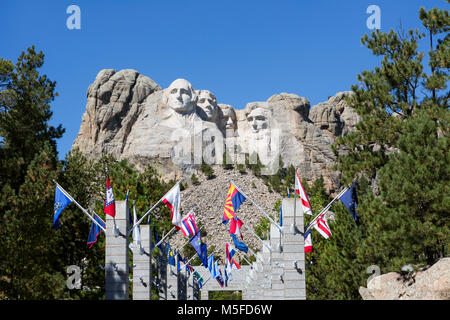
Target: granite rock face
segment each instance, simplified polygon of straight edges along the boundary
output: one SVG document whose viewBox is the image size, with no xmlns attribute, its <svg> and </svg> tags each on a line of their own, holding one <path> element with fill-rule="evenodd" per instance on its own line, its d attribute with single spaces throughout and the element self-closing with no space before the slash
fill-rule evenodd
<svg viewBox="0 0 450 320">
<path fill-rule="evenodd" d="M 359 118 L 343 100 L 350 92 L 338 93 L 327 101 L 312 107 L 307 99 L 294 94 L 282 93 L 274 95 L 266 101 L 248 103 L 244 109 L 235 109 L 229 105 L 218 103 L 214 94 L 207 90 L 195 90 L 189 82 L 183 79 L 177 79 L 164 90 L 151 79 L 129 69 L 118 71 L 106 69 L 99 72 L 94 82 L 88 87 L 86 110 L 83 116 L 79 133 L 72 148 L 78 148 L 89 157 L 97 158 L 104 154 L 110 154 L 119 159 L 127 158 L 140 169 L 151 163 L 166 180 L 187 177 L 197 172 L 202 160 L 212 165 L 221 164 L 226 149 L 235 163 L 244 163 L 245 156 L 257 153 L 264 166 L 265 174 L 275 173 L 278 168 L 280 155 L 285 167 L 292 164 L 308 182 L 323 176 L 328 192 L 335 193 L 340 184 L 340 173 L 331 169 L 337 160 L 330 147 L 337 137 L 352 131 Z"/>
<path fill-rule="evenodd" d="M 403 273 L 392 272 L 374 277 L 368 283 L 366 288 L 360 287 L 359 291 L 364 300 L 450 300 L 450 258 L 443 258 L 427 269 L 420 271 L 403 272 Z"/>
</svg>

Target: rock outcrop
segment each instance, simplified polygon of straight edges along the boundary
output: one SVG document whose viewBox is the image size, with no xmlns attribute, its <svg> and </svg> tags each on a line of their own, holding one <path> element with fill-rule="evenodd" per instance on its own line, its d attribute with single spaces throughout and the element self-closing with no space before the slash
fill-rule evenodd
<svg viewBox="0 0 450 320">
<path fill-rule="evenodd" d="M 234 163 L 244 163 L 246 155 L 257 153 L 265 168 L 265 175 L 277 172 L 280 156 L 285 166 L 292 165 L 298 168 L 299 174 L 309 182 L 323 176 L 328 191 L 333 194 L 340 186 L 340 173 L 332 170 L 336 159 L 330 147 L 338 135 L 347 134 L 359 119 L 343 99 L 349 92 L 339 93 L 327 101 L 311 108 L 308 99 L 294 94 L 283 93 L 274 95 L 264 102 L 251 102 L 243 109 L 235 109 L 230 105 L 218 104 L 215 95 L 207 90 L 195 90 L 189 82 L 183 79 L 177 79 L 164 90 L 151 79 L 129 69 L 116 72 L 110 68 L 99 72 L 93 84 L 88 87 L 86 110 L 83 116 L 79 133 L 72 146 L 92 158 L 97 158 L 104 154 L 110 154 L 119 159 L 127 158 L 139 169 L 151 163 L 167 181 L 196 173 L 202 161 L 212 164 L 222 164 L 224 150 L 230 153 Z"/>
<path fill-rule="evenodd" d="M 392 272 L 374 277 L 368 282 L 367 288 L 360 287 L 359 291 L 363 299 L 368 300 L 450 300 L 450 258 L 443 258 L 427 269 L 421 271 L 401 272 L 403 273 Z"/>
</svg>

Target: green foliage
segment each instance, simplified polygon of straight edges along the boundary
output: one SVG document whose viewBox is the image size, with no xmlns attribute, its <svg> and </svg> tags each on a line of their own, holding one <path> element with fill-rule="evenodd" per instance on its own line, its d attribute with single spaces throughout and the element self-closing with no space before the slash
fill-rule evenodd
<svg viewBox="0 0 450 320">
<path fill-rule="evenodd" d="M 237 164 L 237 168 L 239 172 L 239 173 L 244 174 L 246 173 L 246 170 L 244 165 L 242 164 Z"/>
<path fill-rule="evenodd" d="M 199 185 L 200 183 L 196 175 L 193 173 L 191 177 L 191 181 L 193 185 Z"/>
<path fill-rule="evenodd" d="M 382 59 L 381 65 L 372 71 L 364 71 L 358 77 L 359 85 L 352 86 L 353 94 L 347 101 L 361 117 L 355 131 L 337 140 L 334 150 L 338 156 L 337 169 L 342 171 L 344 182 L 351 182 L 355 177 L 359 185 L 358 196 L 359 203 L 357 208 L 361 223 L 359 228 L 351 229 L 351 220 L 344 216 L 348 223 L 341 224 L 336 222 L 331 225 L 333 236 L 319 249 L 324 250 L 335 241 L 337 233 L 342 234 L 336 247 L 347 260 L 341 261 L 332 254 L 326 261 L 330 265 L 348 266 L 350 262 L 353 270 L 340 270 L 337 278 L 348 283 L 355 293 L 359 284 L 364 286 L 365 268 L 371 265 L 378 265 L 383 272 L 397 271 L 406 264 L 417 266 L 434 263 L 439 259 L 448 255 L 450 198 L 448 182 L 450 178 L 449 160 L 449 109 L 447 84 L 449 79 L 448 71 L 450 51 L 448 11 L 435 8 L 428 10 L 421 8 L 419 15 L 426 33 L 410 30 L 406 35 L 392 31 L 385 33 L 377 31 L 363 38 L 361 42 Z M 330 271 L 314 268 L 314 262 L 311 272 L 316 272 L 317 283 L 309 286 L 317 298 L 327 296 L 320 288 L 321 284 L 339 285 L 334 279 L 326 278 Z M 425 54 L 418 51 L 419 41 L 428 41 L 430 50 L 428 54 L 428 67 L 423 63 Z M 353 253 L 344 251 L 353 242 Z M 341 216 L 336 209 L 337 220 Z M 340 293 L 350 292 L 343 288 Z M 318 200 L 312 196 L 312 203 Z M 342 298 L 337 293 L 334 298 Z M 340 149 L 347 152 L 339 154 Z"/>
<path fill-rule="evenodd" d="M 233 169 L 233 160 L 230 155 L 226 150 L 223 154 L 222 165 L 222 166 L 225 170 L 229 170 Z"/>
<path fill-rule="evenodd" d="M 201 172 L 203 172 L 207 178 L 209 181 L 209 179 L 213 179 L 215 177 L 214 173 L 214 169 L 209 165 L 205 162 L 203 161 L 201 166 L 200 168 Z"/>
<path fill-rule="evenodd" d="M 225 290 L 221 291 L 208 291 L 208 299 L 211 300 L 242 300 L 242 292 L 240 291 L 236 291 Z"/>
<path fill-rule="evenodd" d="M 260 219 L 259 224 L 254 226 L 253 228 L 257 236 L 261 238 L 262 240 L 266 240 L 268 239 L 268 235 L 270 231 L 270 225 L 271 223 L 269 219 L 264 216 L 263 215 Z M 273 221 L 274 219 L 273 217 L 270 213 L 269 216 Z"/>
</svg>

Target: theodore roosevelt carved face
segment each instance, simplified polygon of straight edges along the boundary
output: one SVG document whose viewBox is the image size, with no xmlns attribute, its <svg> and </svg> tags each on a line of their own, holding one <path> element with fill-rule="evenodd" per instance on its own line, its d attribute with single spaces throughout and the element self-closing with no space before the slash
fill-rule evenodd
<svg viewBox="0 0 450 320">
<path fill-rule="evenodd" d="M 190 82 L 186 80 L 182 79 L 178 79 L 173 81 L 169 87 L 164 91 L 164 96 L 166 104 L 171 108 L 177 112 L 181 114 L 185 114 L 190 113 L 194 111 L 197 103 L 197 95 Z"/>
</svg>

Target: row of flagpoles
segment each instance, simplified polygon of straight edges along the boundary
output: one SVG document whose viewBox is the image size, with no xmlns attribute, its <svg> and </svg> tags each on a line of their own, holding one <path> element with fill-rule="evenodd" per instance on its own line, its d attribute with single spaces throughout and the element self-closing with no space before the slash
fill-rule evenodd
<svg viewBox="0 0 450 320">
<path fill-rule="evenodd" d="M 162 201 L 171 212 L 171 220 L 174 227 L 159 241 L 155 229 L 155 238 L 157 243 L 150 249 L 153 250 L 174 232 L 181 230 L 182 234 L 189 239 L 176 254 L 170 247 L 170 242 L 166 247 L 166 252 L 168 264 L 175 266 L 175 255 L 177 259 L 178 272 L 182 260 L 188 276 L 192 273 L 201 287 L 203 280 L 199 273 L 190 265 L 190 261 L 197 256 L 200 257 L 203 266 L 209 270 L 211 278 L 216 279 L 221 286 L 226 286 L 228 281 L 232 279 L 232 270 L 242 268 L 232 257 L 237 253 L 236 249 L 245 253 L 249 251 L 258 259 L 257 255 L 244 243 L 241 229 L 244 223 L 237 216 L 237 211 L 241 204 L 247 199 L 274 225 L 282 232 L 282 208 L 280 208 L 279 224 L 275 223 L 271 217 L 231 180 L 225 203 L 222 222 L 226 226 L 230 221 L 228 230 L 234 245 L 225 242 L 225 266 L 223 274 L 218 265 L 218 261 L 214 261 L 214 252 L 207 256 L 207 245 L 201 241 L 201 234 L 195 219 L 195 212 L 191 210 L 188 214 L 181 218 L 181 209 L 180 180 L 138 220 L 135 208 L 133 204 L 133 218 L 129 218 L 131 226 L 128 230 L 127 237 L 132 233 L 133 241 L 140 247 L 140 253 L 143 253 L 140 237 L 140 223 L 148 216 L 147 224 L 150 222 L 150 214 Z M 356 185 L 354 182 L 350 188 L 345 188 L 315 216 L 305 228 L 303 236 L 305 240 L 304 253 L 312 252 L 311 228 L 317 231 L 327 240 L 331 235 L 331 230 L 327 222 L 326 213 L 333 203 L 339 199 L 349 209 L 358 225 L 358 218 L 356 214 Z M 61 212 L 71 203 L 75 203 L 92 222 L 88 237 L 87 244 L 91 247 L 97 240 L 99 234 L 106 229 L 106 223 L 94 212 L 90 213 L 85 209 L 65 190 L 55 181 L 56 187 L 53 220 L 54 229 L 59 229 Z M 296 171 L 294 194 L 295 201 L 298 194 L 303 213 L 313 216 L 313 211 L 307 194 Z M 107 170 L 106 188 L 104 204 L 104 212 L 115 219 L 115 200 Z M 190 259 L 182 258 L 179 252 L 189 242 L 197 252 Z M 271 251 L 273 250 L 247 226 L 246 229 L 251 231 L 256 238 Z M 295 232 L 295 219 L 296 213 L 294 208 L 294 220 L 293 227 Z M 248 261 L 243 255 L 244 260 Z"/>
</svg>

